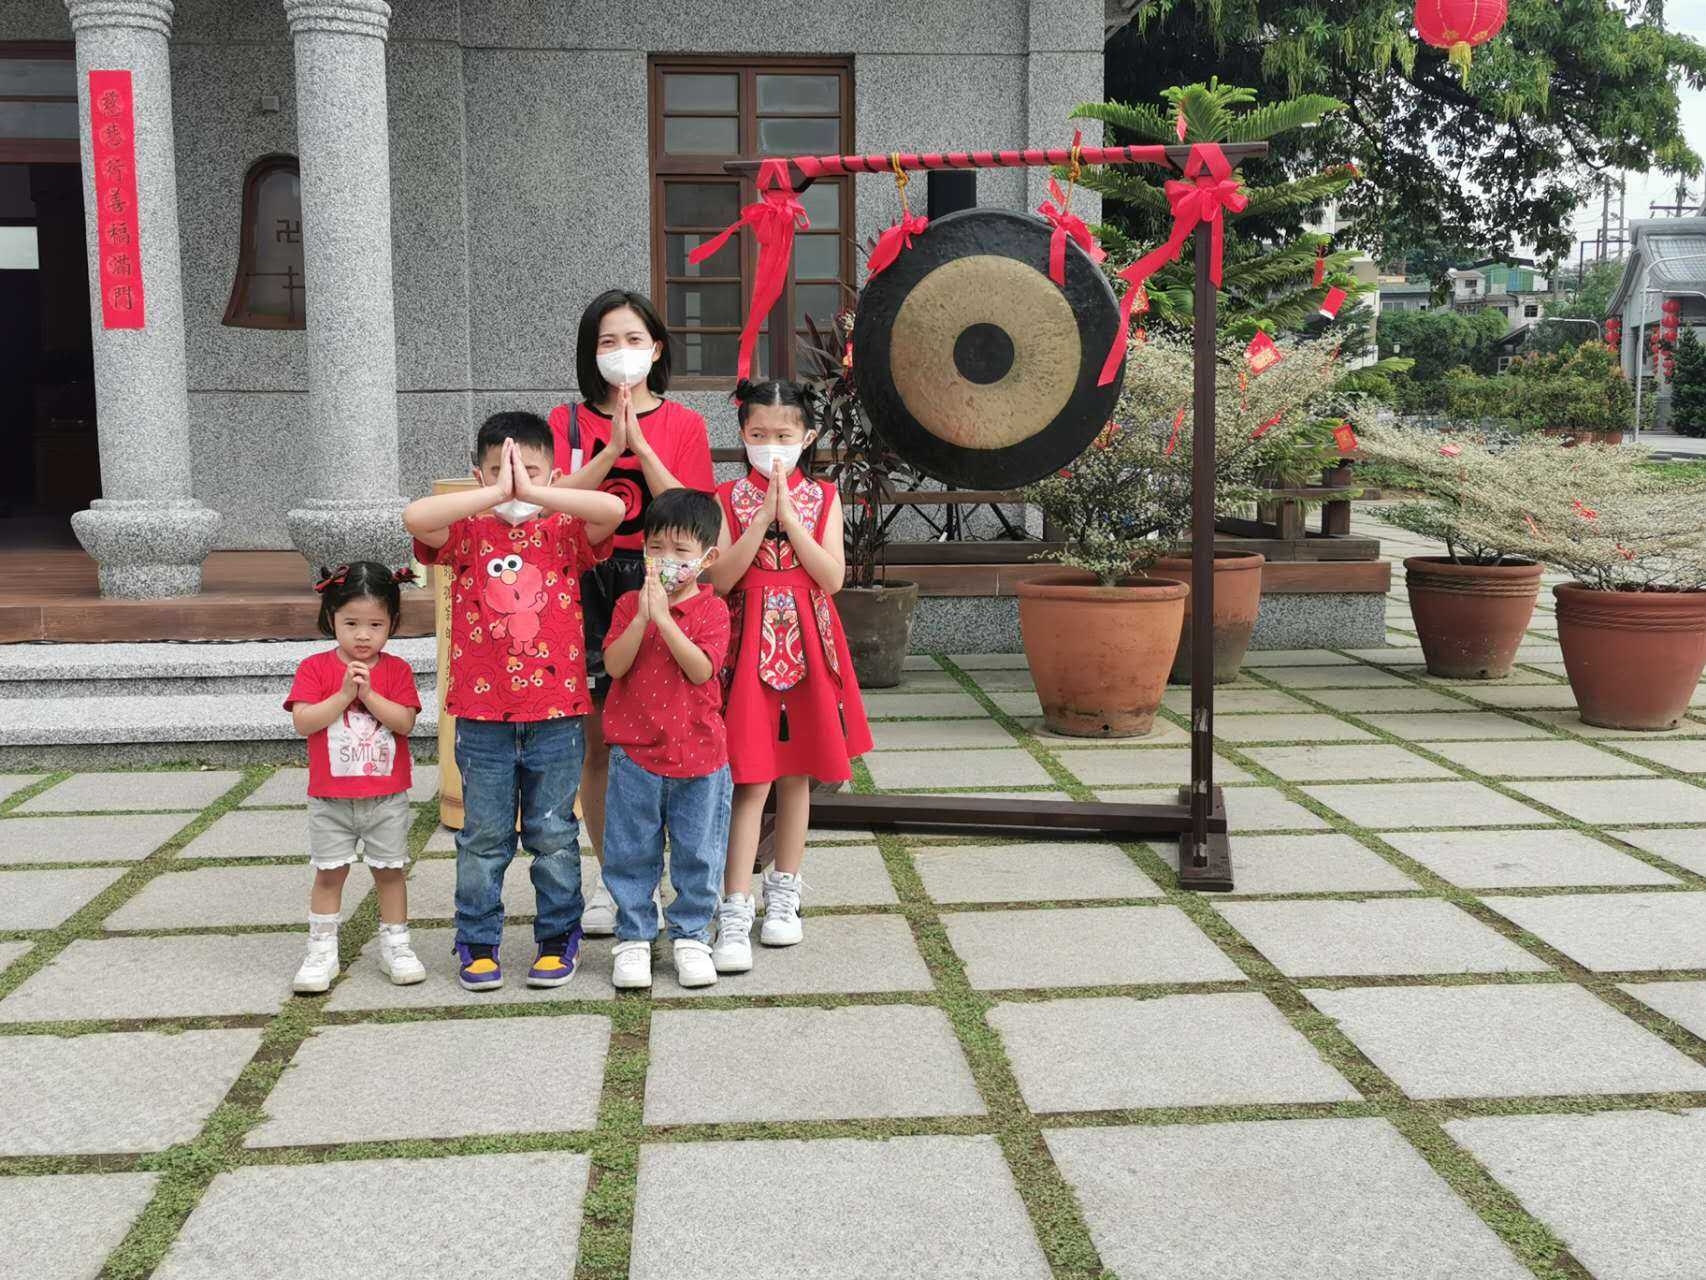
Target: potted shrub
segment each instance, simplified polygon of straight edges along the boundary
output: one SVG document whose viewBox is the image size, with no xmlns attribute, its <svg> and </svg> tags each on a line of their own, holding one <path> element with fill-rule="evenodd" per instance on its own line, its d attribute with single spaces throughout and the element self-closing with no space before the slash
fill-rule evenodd
<svg viewBox="0 0 1706 1280">
<path fill-rule="evenodd" d="M 1676 727 L 1686 712 L 1706 663 L 1706 484 L 1664 487 L 1637 466 L 1635 450 L 1578 449 L 1554 452 L 1552 468 L 1530 470 L 1517 494 L 1506 498 L 1505 522 L 1529 537 L 1528 553 L 1569 573 L 1574 580 L 1554 587 L 1560 647 L 1581 718 L 1589 724 L 1618 729 L 1662 731 Z"/>
<path fill-rule="evenodd" d="M 1063 735 L 1106 738 L 1138 736 L 1151 731 L 1178 645 L 1188 586 L 1175 580 L 1148 576 L 1167 544 L 1158 536 L 1179 527 L 1190 500 L 1188 478 L 1164 456 L 1165 438 L 1148 424 L 1109 424 L 1072 466 L 1025 489 L 1026 500 L 1040 508 L 1065 544 L 1057 559 L 1064 568 L 1022 580 L 1017 587 L 1024 648 L 1048 729 Z"/>
<path fill-rule="evenodd" d="M 917 583 L 888 579 L 885 554 L 889 539 L 883 517 L 883 500 L 895 479 L 910 485 L 914 477 L 876 432 L 860 401 L 852 375 L 852 311 L 849 307 L 824 330 L 807 318 L 811 341 L 804 384 L 814 403 L 828 460 L 825 470 L 841 492 L 847 576 L 836 601 L 858 679 L 863 689 L 890 688 L 900 685 L 918 597 Z"/>
<path fill-rule="evenodd" d="M 1618 355 L 1602 342 L 1588 342 L 1565 352 L 1524 356 L 1512 361 L 1508 374 L 1491 382 L 1503 382 L 1510 396 L 1511 414 L 1522 427 L 1564 440 L 1565 446 L 1589 443 L 1620 444 L 1633 414 L 1634 390 L 1623 374 Z"/>
<path fill-rule="evenodd" d="M 1542 564 L 1513 555 L 1487 533 L 1478 535 L 1465 526 L 1465 506 L 1490 487 L 1509 483 L 1514 467 L 1490 440 L 1472 431 L 1444 433 L 1383 427 L 1366 429 L 1361 441 L 1363 452 L 1377 463 L 1401 469 L 1425 497 L 1381 510 L 1381 517 L 1400 528 L 1444 542 L 1446 555 L 1405 558 L 1406 588 L 1417 633 L 1429 674 L 1458 679 L 1496 679 L 1508 677 L 1537 602 Z"/>
</svg>

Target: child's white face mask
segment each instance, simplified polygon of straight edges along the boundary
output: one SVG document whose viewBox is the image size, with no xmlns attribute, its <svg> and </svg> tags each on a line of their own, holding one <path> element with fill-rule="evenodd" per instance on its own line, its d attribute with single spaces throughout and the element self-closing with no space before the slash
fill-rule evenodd
<svg viewBox="0 0 1706 1280">
<path fill-rule="evenodd" d="M 648 567 L 655 567 L 661 585 L 666 593 L 671 595 L 696 579 L 702 570 L 706 557 L 702 556 L 693 560 L 683 560 L 672 558 L 659 558 L 647 557 Z"/>
<path fill-rule="evenodd" d="M 791 474 L 799 462 L 804 446 L 800 444 L 749 444 L 745 446 L 749 462 L 752 467 L 766 476 L 771 475 L 775 466 L 779 461 L 785 476 Z"/>
<path fill-rule="evenodd" d="M 495 505 L 492 509 L 493 513 L 511 525 L 518 525 L 532 519 L 543 511 L 543 507 L 537 504 L 522 501 L 518 499 L 512 499 Z"/>
<path fill-rule="evenodd" d="M 597 355 L 597 364 L 600 374 L 612 387 L 631 386 L 646 381 L 653 363 L 651 350 L 646 348 L 625 347 Z"/>
</svg>

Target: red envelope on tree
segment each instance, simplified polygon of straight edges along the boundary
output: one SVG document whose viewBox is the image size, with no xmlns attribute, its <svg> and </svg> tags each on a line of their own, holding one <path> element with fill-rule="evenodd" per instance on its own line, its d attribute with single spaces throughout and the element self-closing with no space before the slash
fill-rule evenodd
<svg viewBox="0 0 1706 1280">
<path fill-rule="evenodd" d="M 1322 316 L 1330 320 L 1336 318 L 1347 296 L 1344 289 L 1334 286 L 1328 290 L 1319 311 Z"/>
<path fill-rule="evenodd" d="M 1334 441 L 1339 451 L 1343 454 L 1348 454 L 1357 449 L 1359 442 L 1353 428 L 1347 423 L 1342 423 L 1333 431 Z"/>
<path fill-rule="evenodd" d="M 1259 375 L 1283 360 L 1283 354 L 1266 331 L 1258 331 L 1247 347 L 1244 355 L 1252 375 Z"/>
</svg>

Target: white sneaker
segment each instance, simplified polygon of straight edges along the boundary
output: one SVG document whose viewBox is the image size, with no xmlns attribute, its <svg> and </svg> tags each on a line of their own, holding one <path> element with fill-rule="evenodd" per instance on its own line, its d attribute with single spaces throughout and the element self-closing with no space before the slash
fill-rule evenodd
<svg viewBox="0 0 1706 1280">
<path fill-rule="evenodd" d="M 763 878 L 765 905 L 764 921 L 759 941 L 767 946 L 789 946 L 799 943 L 803 937 L 803 930 L 799 916 L 799 910 L 803 883 L 799 875 L 779 872 L 773 869 L 766 872 Z"/>
<path fill-rule="evenodd" d="M 337 934 L 327 937 L 309 938 L 305 956 L 293 980 L 293 991 L 304 994 L 317 994 L 327 991 L 338 971 L 338 943 Z"/>
<path fill-rule="evenodd" d="M 755 914 L 753 899 L 750 895 L 733 894 L 724 898 L 719 908 L 716 944 L 711 951 L 715 970 L 719 973 L 740 973 L 752 969 L 752 957 L 750 936 Z"/>
<path fill-rule="evenodd" d="M 615 904 L 600 875 L 596 880 L 590 897 L 584 908 L 581 923 L 583 935 L 601 937 L 614 935 L 616 912 Z"/>
<path fill-rule="evenodd" d="M 425 967 L 413 951 L 407 928 L 388 932 L 382 925 L 380 933 L 380 942 L 378 962 L 381 971 L 388 975 L 393 985 L 411 985 L 424 981 L 426 974 Z"/>
<path fill-rule="evenodd" d="M 618 989 L 641 989 L 650 987 L 652 983 L 651 961 L 652 946 L 648 940 L 629 940 L 617 943 L 614 949 L 613 986 Z"/>
<path fill-rule="evenodd" d="M 682 988 L 696 988 L 715 984 L 717 980 L 717 970 L 712 958 L 712 951 L 709 945 L 693 939 L 677 939 L 673 945 L 673 956 L 677 982 Z"/>
</svg>

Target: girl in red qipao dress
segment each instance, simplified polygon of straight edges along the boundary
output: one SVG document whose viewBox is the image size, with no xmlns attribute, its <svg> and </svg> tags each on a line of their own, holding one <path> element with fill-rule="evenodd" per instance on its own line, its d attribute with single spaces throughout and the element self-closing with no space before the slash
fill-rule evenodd
<svg viewBox="0 0 1706 1280">
<path fill-rule="evenodd" d="M 773 784 L 777 792 L 775 866 L 764 875 L 765 918 L 760 939 L 766 945 L 787 946 L 802 940 L 799 912 L 811 779 L 834 783 L 851 778 L 851 759 L 871 749 L 872 741 L 841 622 L 830 597 L 842 587 L 845 572 L 842 508 L 833 485 L 813 479 L 799 461 L 816 436 L 801 389 L 791 382 L 768 381 L 756 386 L 743 382 L 736 390 L 740 427 L 751 468 L 744 478 L 718 486 L 724 521 L 719 556 L 707 572 L 716 588 L 729 593 L 732 641 L 724 672 L 728 748 L 735 787 L 724 888 L 713 958 L 719 972 L 744 972 L 752 966 L 750 935 L 756 908 L 750 889 L 762 811 Z"/>
</svg>

